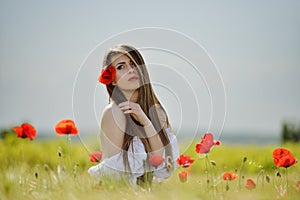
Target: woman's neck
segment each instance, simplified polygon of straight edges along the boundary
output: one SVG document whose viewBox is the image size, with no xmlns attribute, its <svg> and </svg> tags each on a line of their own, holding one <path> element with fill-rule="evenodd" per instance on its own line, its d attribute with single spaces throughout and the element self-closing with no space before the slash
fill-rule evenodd
<svg viewBox="0 0 300 200">
<path fill-rule="evenodd" d="M 134 90 L 136 91 L 122 91 L 127 100 L 134 102 L 137 102 L 138 98 L 138 90 Z"/>
</svg>

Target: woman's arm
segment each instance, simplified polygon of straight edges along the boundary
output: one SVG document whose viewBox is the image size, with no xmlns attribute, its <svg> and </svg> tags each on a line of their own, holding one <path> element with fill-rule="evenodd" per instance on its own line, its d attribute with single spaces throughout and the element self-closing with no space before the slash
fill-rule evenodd
<svg viewBox="0 0 300 200">
<path fill-rule="evenodd" d="M 150 144 L 153 151 L 152 153 L 157 154 L 162 156 L 164 150 L 164 146 L 160 138 L 159 134 L 158 134 L 150 120 L 149 119 L 149 124 L 147 124 L 144 128 Z"/>
<path fill-rule="evenodd" d="M 149 118 L 146 115 L 141 108 L 139 104 L 133 102 L 127 101 L 119 104 L 120 109 L 122 110 L 124 114 L 130 114 L 138 121 L 143 125 L 150 144 L 153 151 L 152 153 L 162 155 L 162 154 L 164 150 L 164 146 L 157 131 L 155 129 Z M 165 112 L 158 106 L 153 107 L 156 109 L 158 114 L 161 125 L 162 128 L 166 128 L 166 117 Z"/>
<path fill-rule="evenodd" d="M 162 155 L 162 154 L 164 150 L 164 146 L 157 131 L 155 129 L 151 121 L 148 118 L 148 121 L 144 128 L 149 140 L 151 146 L 155 154 Z M 166 119 L 166 114 L 162 108 L 158 105 L 155 105 L 156 112 L 157 112 L 160 123 L 160 127 L 163 129 L 165 129 L 167 128 Z"/>
<path fill-rule="evenodd" d="M 122 147 L 124 136 L 125 128 L 125 124 L 126 122 L 125 117 L 123 113 L 120 109 L 115 103 L 110 103 L 104 110 L 102 115 L 101 124 L 101 131 L 100 135 L 101 147 L 103 154 L 104 157 L 110 157 L 122 151 Z"/>
</svg>

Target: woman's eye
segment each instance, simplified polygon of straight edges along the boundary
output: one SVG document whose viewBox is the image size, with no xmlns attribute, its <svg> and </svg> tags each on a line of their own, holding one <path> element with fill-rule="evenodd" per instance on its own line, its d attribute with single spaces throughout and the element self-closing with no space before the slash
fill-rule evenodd
<svg viewBox="0 0 300 200">
<path fill-rule="evenodd" d="M 117 69 L 120 70 L 125 68 L 124 65 L 121 65 L 117 66 Z"/>
</svg>

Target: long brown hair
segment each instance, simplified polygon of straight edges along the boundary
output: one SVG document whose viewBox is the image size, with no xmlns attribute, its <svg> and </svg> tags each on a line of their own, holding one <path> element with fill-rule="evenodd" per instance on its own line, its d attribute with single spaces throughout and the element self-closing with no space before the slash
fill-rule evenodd
<svg viewBox="0 0 300 200">
<path fill-rule="evenodd" d="M 109 50 L 104 57 L 103 64 L 105 66 L 109 66 L 113 61 L 111 60 L 112 56 L 118 54 L 122 54 L 128 56 L 131 60 L 136 66 L 140 79 L 140 85 L 141 85 L 138 89 L 138 95 L 137 102 L 141 107 L 144 112 L 151 121 L 155 129 L 159 135 L 162 142 L 165 148 L 165 154 L 166 159 L 169 155 L 172 159 L 172 150 L 169 138 L 163 126 L 160 122 L 158 114 L 156 109 L 152 109 L 157 105 L 162 109 L 165 114 L 166 122 L 167 127 L 170 127 L 168 120 L 167 115 L 163 107 L 160 103 L 154 92 L 150 82 L 149 76 L 144 60 L 142 56 L 137 49 L 131 46 L 122 44 L 124 45 L 119 45 Z M 126 171 L 131 171 L 128 159 L 128 152 L 129 148 L 133 141 L 133 136 L 137 135 L 141 140 L 144 146 L 146 153 L 148 154 L 152 152 L 152 149 L 144 129 L 139 122 L 134 119 L 131 115 L 125 115 L 126 119 L 126 127 L 122 146 L 123 154 L 123 161 Z M 123 93 L 122 93 L 118 87 L 112 84 L 108 84 L 110 85 L 106 85 L 108 93 L 110 98 L 118 104 L 127 100 Z"/>
</svg>

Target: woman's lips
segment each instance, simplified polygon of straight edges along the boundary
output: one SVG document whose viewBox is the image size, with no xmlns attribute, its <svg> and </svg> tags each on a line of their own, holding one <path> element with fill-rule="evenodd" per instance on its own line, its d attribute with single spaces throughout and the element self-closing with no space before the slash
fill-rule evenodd
<svg viewBox="0 0 300 200">
<path fill-rule="evenodd" d="M 130 78 L 129 77 L 128 81 L 133 81 L 138 80 L 138 77 L 136 76 L 134 76 Z"/>
</svg>

